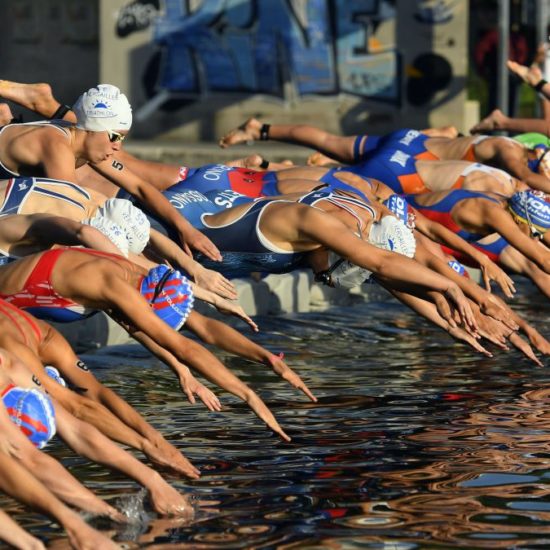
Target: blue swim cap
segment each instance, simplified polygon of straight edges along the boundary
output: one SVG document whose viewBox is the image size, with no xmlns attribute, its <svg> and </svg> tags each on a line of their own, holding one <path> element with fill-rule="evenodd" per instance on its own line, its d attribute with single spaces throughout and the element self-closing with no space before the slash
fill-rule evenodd
<svg viewBox="0 0 550 550">
<path fill-rule="evenodd" d="M 415 222 L 416 216 L 413 209 L 405 198 L 397 194 L 393 194 L 387 199 L 383 203 L 389 210 L 411 230 L 415 228 Z"/>
<path fill-rule="evenodd" d="M 543 192 L 526 191 L 522 191 L 514 194 L 509 200 L 509 209 L 512 215 L 515 219 L 527 224 L 530 228 L 533 234 L 544 234 L 550 227 L 550 203 L 546 201 L 546 197 Z"/>
<path fill-rule="evenodd" d="M 56 433 L 55 412 L 50 398 L 46 395 L 35 389 L 26 389 L 12 385 L 7 388 L 2 396 L 3 402 L 11 419 L 37 448 L 43 448 Z"/>
<path fill-rule="evenodd" d="M 156 315 L 174 329 L 179 330 L 184 324 L 193 307 L 194 302 L 194 298 L 191 286 L 189 280 L 180 273 L 161 264 L 151 269 L 147 275 L 143 277 L 140 283 L 140 292 L 150 304 Z"/>
</svg>

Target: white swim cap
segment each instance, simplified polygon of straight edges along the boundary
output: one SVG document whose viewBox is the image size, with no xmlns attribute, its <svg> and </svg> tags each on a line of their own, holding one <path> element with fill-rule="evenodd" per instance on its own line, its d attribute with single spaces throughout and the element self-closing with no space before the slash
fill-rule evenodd
<svg viewBox="0 0 550 550">
<path fill-rule="evenodd" d="M 372 224 L 369 234 L 368 242 L 376 247 L 402 254 L 410 258 L 414 257 L 416 246 L 416 242 L 412 231 L 405 226 L 403 222 L 392 216 L 385 216 L 380 221 Z M 358 266 L 330 251 L 328 255 L 329 259 L 329 273 L 332 284 L 337 287 L 352 288 L 361 284 L 369 280 L 373 273 L 369 270 Z"/>
<path fill-rule="evenodd" d="M 145 214 L 128 200 L 112 198 L 106 201 L 103 206 L 97 210 L 96 217 L 102 217 L 120 226 L 126 233 L 128 243 L 129 251 L 135 254 L 140 254 L 148 243 L 150 238 L 150 223 Z"/>
<path fill-rule="evenodd" d="M 335 287 L 352 288 L 362 284 L 368 280 L 372 276 L 372 272 L 364 268 L 358 266 L 345 259 L 330 250 L 328 255 L 330 280 Z"/>
<path fill-rule="evenodd" d="M 403 222 L 392 216 L 387 215 L 383 217 L 380 221 L 372 224 L 367 241 L 377 247 L 404 255 L 413 259 L 416 249 L 416 240 L 411 230 L 405 226 Z"/>
<path fill-rule="evenodd" d="M 99 84 L 98 86 L 90 89 L 80 96 L 73 107 L 77 120 L 76 127 L 85 130 L 98 132 L 105 131 L 111 131 L 130 130 L 132 123 L 132 110 L 127 98 L 117 87 L 109 84 Z"/>
<path fill-rule="evenodd" d="M 125 231 L 117 224 L 105 218 L 97 217 L 88 219 L 84 220 L 83 219 L 82 224 L 89 225 L 95 228 L 105 235 L 119 250 L 124 257 L 128 257 L 128 240 Z"/>
</svg>

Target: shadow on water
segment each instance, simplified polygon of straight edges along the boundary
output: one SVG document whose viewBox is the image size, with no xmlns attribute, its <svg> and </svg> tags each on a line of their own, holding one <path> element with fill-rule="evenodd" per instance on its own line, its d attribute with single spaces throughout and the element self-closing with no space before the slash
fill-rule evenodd
<svg viewBox="0 0 550 550">
<path fill-rule="evenodd" d="M 135 483 L 72 455 L 57 441 L 50 451 L 89 487 L 113 503 L 131 507 L 138 522 L 118 530 L 116 539 L 132 547 L 165 548 L 368 548 L 400 550 L 430 548 L 550 548 L 550 376 L 547 370 L 534 367 L 515 352 L 498 353 L 494 359 L 481 358 L 391 302 L 294 316 L 258 319 L 263 330 L 258 341 L 274 351 L 284 350 L 289 363 L 306 379 L 320 402 L 313 405 L 261 367 L 236 358 L 226 358 L 230 367 L 263 396 L 294 441 L 287 445 L 266 431 L 244 405 L 223 393 L 224 412 L 210 413 L 200 405 L 190 405 L 182 398 L 176 379 L 135 346 L 102 350 L 86 358 L 99 377 L 131 402 L 202 470 L 202 479 L 191 484 L 171 476 L 173 485 L 195 496 L 199 506 L 198 519 L 190 525 L 176 519 L 157 519 Z M 35 534 L 51 541 L 61 531 L 42 516 L 25 511 L 4 497 L 1 503 Z M 550 334 L 547 305 L 529 309 L 536 296 L 518 300 L 519 308 L 546 336 Z"/>
</svg>

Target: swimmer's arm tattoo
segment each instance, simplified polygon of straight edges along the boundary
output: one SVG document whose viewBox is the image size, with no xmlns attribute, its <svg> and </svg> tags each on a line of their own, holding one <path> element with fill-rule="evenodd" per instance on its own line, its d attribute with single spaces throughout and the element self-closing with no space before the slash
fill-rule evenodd
<svg viewBox="0 0 550 550">
<path fill-rule="evenodd" d="M 124 169 L 124 165 L 119 161 L 117 160 L 113 160 L 112 165 L 113 168 L 119 171 L 121 171 Z"/>
</svg>

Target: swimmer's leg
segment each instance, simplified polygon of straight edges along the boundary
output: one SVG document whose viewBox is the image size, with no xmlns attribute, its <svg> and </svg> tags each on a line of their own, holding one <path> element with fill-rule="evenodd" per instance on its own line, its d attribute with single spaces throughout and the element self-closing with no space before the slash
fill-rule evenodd
<svg viewBox="0 0 550 550">
<path fill-rule="evenodd" d="M 47 118 L 52 118 L 55 114 L 57 118 L 62 118 L 71 122 L 77 122 L 74 114 L 71 110 L 59 109 L 65 107 L 54 98 L 50 85 L 45 83 L 37 83 L 31 84 L 19 83 L 6 80 L 0 80 L 0 98 L 12 101 L 22 106 Z"/>
<path fill-rule="evenodd" d="M 242 125 L 223 136 L 219 143 L 221 147 L 225 147 L 250 141 L 265 140 L 272 140 L 296 144 L 311 147 L 334 159 L 344 163 L 351 163 L 354 159 L 354 144 L 357 136 L 338 136 L 324 131 L 316 127 L 305 125 L 271 125 L 263 124 L 256 119 L 251 118 Z"/>
</svg>

